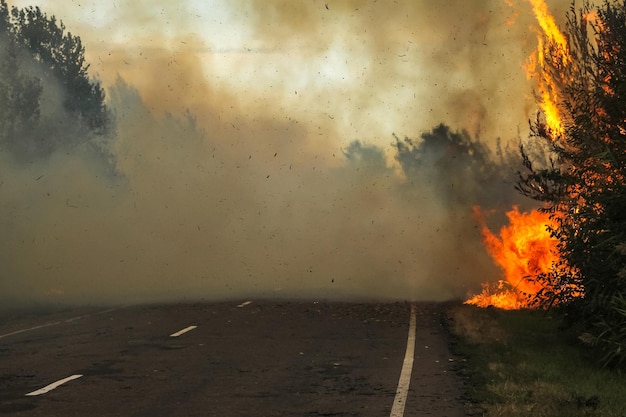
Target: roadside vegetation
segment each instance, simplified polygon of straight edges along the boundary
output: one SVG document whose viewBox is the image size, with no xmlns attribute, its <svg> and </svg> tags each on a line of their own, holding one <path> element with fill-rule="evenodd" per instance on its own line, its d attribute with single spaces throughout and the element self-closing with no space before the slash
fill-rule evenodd
<svg viewBox="0 0 626 417">
<path fill-rule="evenodd" d="M 605 417 L 622 417 L 626 415 L 626 386 L 623 373 L 613 369 L 598 367 L 593 358 L 596 352 L 562 329 L 560 319 L 540 310 L 501 310 L 464 305 L 448 309 L 447 323 L 454 339 L 453 349 L 461 358 L 458 374 L 464 379 L 471 415 L 477 416 L 536 417 L 567 417 L 582 416 Z"/>
<path fill-rule="evenodd" d="M 550 166 L 539 166 L 521 150 L 527 171 L 520 175 L 517 187 L 522 194 L 541 202 L 555 224 L 550 231 L 557 240 L 562 261 L 553 267 L 553 272 L 536 277 L 544 289 L 538 293 L 538 303 L 546 309 L 558 304 L 565 314 L 563 323 L 599 354 L 599 361 L 604 366 L 625 368 L 626 362 L 626 182 L 626 26 L 626 0 L 612 1 L 607 0 L 597 7 L 586 1 L 579 9 L 574 3 L 567 15 L 564 37 L 546 36 L 541 53 L 543 89 L 540 101 L 543 109 L 531 125 L 533 140 L 549 148 L 552 155 Z M 557 110 L 550 118 L 550 108 Z"/>
</svg>

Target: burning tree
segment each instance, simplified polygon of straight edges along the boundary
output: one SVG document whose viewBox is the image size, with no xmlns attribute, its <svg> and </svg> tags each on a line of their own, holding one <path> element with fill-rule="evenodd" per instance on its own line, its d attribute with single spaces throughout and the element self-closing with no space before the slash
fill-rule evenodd
<svg viewBox="0 0 626 417">
<path fill-rule="evenodd" d="M 585 341 L 602 349 L 604 364 L 619 364 L 626 359 L 626 61 L 626 1 L 608 1 L 597 7 L 586 3 L 579 9 L 572 7 L 567 15 L 564 42 L 546 32 L 537 58 L 541 112 L 532 125 L 532 137 L 550 147 L 554 157 L 549 167 L 537 167 L 521 149 L 528 172 L 519 177 L 518 188 L 523 194 L 544 202 L 554 224 L 550 230 L 557 240 L 562 262 L 550 273 L 539 277 L 566 308 L 571 325 L 582 326 Z M 571 297 L 573 291 L 562 291 L 569 288 L 583 291 L 581 297 Z"/>
</svg>

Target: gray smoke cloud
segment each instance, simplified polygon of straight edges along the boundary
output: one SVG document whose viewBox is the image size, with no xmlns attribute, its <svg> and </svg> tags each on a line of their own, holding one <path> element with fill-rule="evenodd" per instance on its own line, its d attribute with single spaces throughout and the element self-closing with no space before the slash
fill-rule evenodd
<svg viewBox="0 0 626 417">
<path fill-rule="evenodd" d="M 240 133 L 227 136 L 200 129 L 192 118 L 154 117 L 133 88 L 121 82 L 111 90 L 112 106 L 118 110 L 118 133 L 112 144 L 119 175 L 111 177 L 92 153 L 56 153 L 47 161 L 23 166 L 4 156 L 1 167 L 3 202 L 2 295 L 8 301 L 103 303 L 248 296 L 287 297 L 438 299 L 463 296 L 471 286 L 484 279 L 491 270 L 487 257 L 475 256 L 482 250 L 470 211 L 445 203 L 428 183 L 408 185 L 386 163 L 383 150 L 372 146 L 352 152 L 349 160 L 339 149 L 321 153 L 306 148 L 306 131 L 288 122 L 258 121 L 227 127 Z"/>
<path fill-rule="evenodd" d="M 409 176 L 396 161 L 393 132 L 409 135 L 419 143 L 420 135 L 442 121 L 477 136 L 493 149 L 501 125 L 524 125 L 528 107 L 523 100 L 527 85 L 523 75 L 512 75 L 511 59 L 525 56 L 529 29 L 519 22 L 508 29 L 502 22 L 517 9 L 498 2 L 467 2 L 383 4 L 348 2 L 307 2 L 295 7 L 292 2 L 233 3 L 234 13 L 247 16 L 248 29 L 261 41 L 256 46 L 270 62 L 274 46 L 293 51 L 299 38 L 315 46 L 288 54 L 292 67 L 277 63 L 272 68 L 285 77 L 271 88 L 257 60 L 240 60 L 240 69 L 264 87 L 223 80 L 205 53 L 213 46 L 187 33 L 180 35 L 188 10 L 171 19 L 169 33 L 156 33 L 150 42 L 142 31 L 132 48 L 103 44 L 104 28 L 82 25 L 93 71 L 105 82 L 117 125 L 116 133 L 107 145 L 114 168 L 101 155 L 80 147 L 28 164 L 18 163 L 5 152 L 0 153 L 0 229 L 4 232 L 0 252 L 0 293 L 4 303 L 118 303 L 246 297 L 299 297 L 440 300 L 462 297 L 500 274 L 482 247 L 480 233 L 471 211 L 472 199 L 455 199 L 452 186 L 463 196 L 486 185 L 470 175 L 461 183 L 446 180 L 448 171 L 435 163 L 419 169 L 419 176 Z M 341 72 L 353 76 L 335 90 L 295 73 L 309 62 L 323 61 L 336 47 L 353 53 Z M 481 204 L 506 206 L 517 201 L 511 183 L 501 183 L 500 193 L 510 197 L 498 200 L 484 197 Z M 160 18 L 143 10 L 139 15 L 118 12 L 126 23 L 138 16 L 159 28 Z M 392 94 L 406 94 L 408 98 L 388 103 Z M 516 33 L 498 42 L 498 37 L 509 30 Z M 520 50 L 506 50 L 515 39 Z M 345 32 L 330 33 L 344 22 Z M 63 12 L 51 11 L 64 20 Z"/>
</svg>

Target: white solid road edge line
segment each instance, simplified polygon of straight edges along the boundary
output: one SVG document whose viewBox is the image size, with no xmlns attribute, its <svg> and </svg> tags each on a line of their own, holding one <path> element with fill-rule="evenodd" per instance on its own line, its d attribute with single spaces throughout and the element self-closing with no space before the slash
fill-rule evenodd
<svg viewBox="0 0 626 417">
<path fill-rule="evenodd" d="M 6 334 L 0 335 L 0 339 L 5 337 L 12 336 L 18 334 L 35 330 L 47 327 L 54 326 L 58 325 L 62 323 L 61 321 L 55 321 L 57 322 L 48 323 L 28 328 L 14 331 Z"/>
<path fill-rule="evenodd" d="M 415 342 L 416 334 L 416 308 L 413 303 L 411 306 L 411 311 L 409 329 L 407 341 L 407 346 L 403 364 L 393 405 L 391 411 L 390 417 L 403 417 L 410 382 L 414 359 Z"/>
<path fill-rule="evenodd" d="M 80 374 L 76 374 L 60 380 L 48 385 L 45 387 L 35 391 L 25 394 L 27 396 L 36 396 L 44 394 L 68 382 L 79 378 L 84 376 Z"/>
<path fill-rule="evenodd" d="M 58 325 L 62 323 L 70 323 L 77 320 L 90 316 L 90 314 L 86 314 L 88 315 L 83 315 L 70 318 L 63 321 L 59 321 L 48 323 L 24 329 L 17 330 L 9 333 L 0 335 L 0 339 L 11 336 L 26 332 L 32 331 L 44 328 Z M 94 313 L 92 313 L 97 315 L 104 314 L 115 311 L 122 308 L 124 308 L 127 306 L 122 306 L 120 307 L 116 307 Z"/>
<path fill-rule="evenodd" d="M 194 325 L 190 326 L 189 326 L 181 330 L 170 335 L 170 337 L 177 337 L 194 329 L 198 327 Z"/>
</svg>

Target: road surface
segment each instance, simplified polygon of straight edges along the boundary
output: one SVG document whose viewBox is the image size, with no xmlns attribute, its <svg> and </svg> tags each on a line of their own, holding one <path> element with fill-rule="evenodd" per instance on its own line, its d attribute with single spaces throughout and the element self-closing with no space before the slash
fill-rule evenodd
<svg viewBox="0 0 626 417">
<path fill-rule="evenodd" d="M 440 306 L 432 304 L 391 303 L 387 304 L 300 302 L 242 300 L 233 302 L 132 306 L 109 309 L 84 308 L 41 315 L 3 317 L 0 323 L 0 414 L 24 417 L 37 416 L 224 416 L 420 416 L 451 417 L 464 416 L 460 384 L 452 371 L 455 359 L 449 352 L 445 332 L 440 323 Z M 411 343 L 411 326 L 415 335 Z"/>
</svg>

